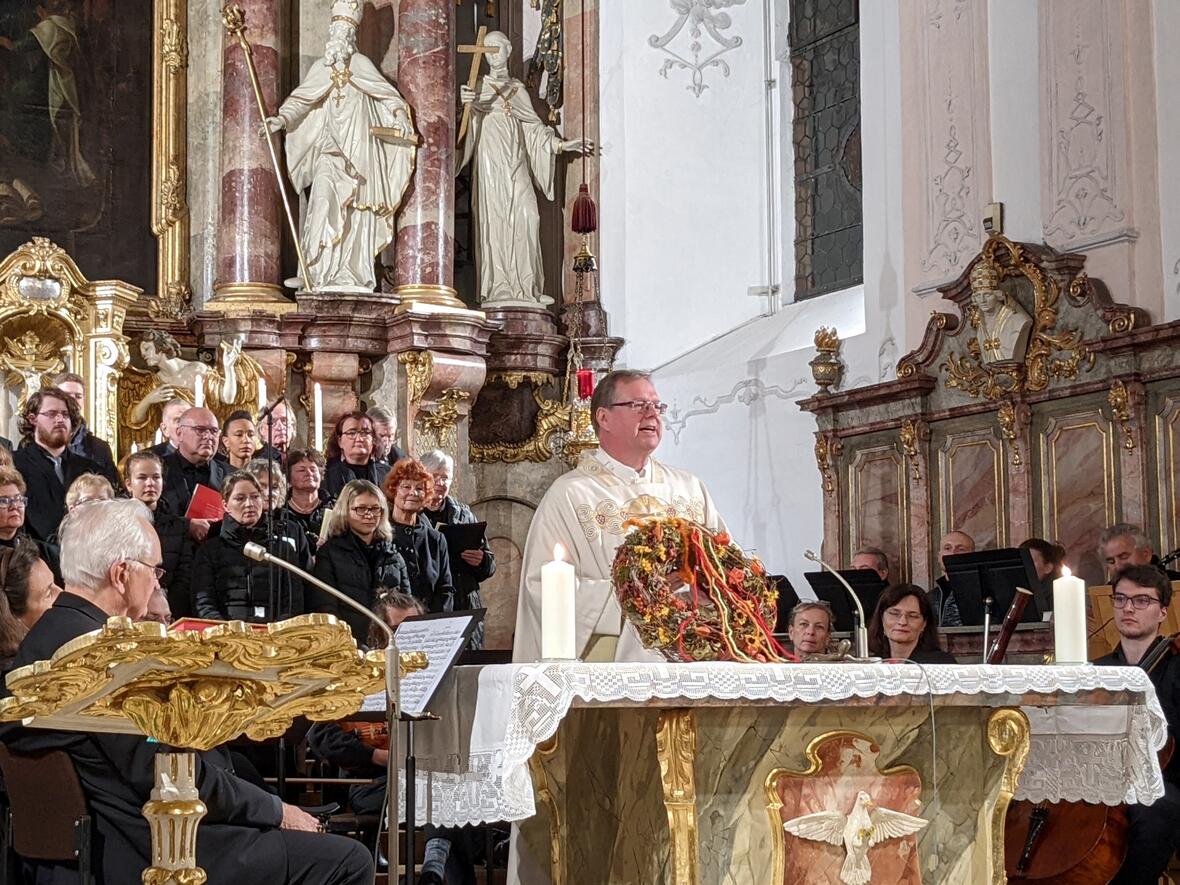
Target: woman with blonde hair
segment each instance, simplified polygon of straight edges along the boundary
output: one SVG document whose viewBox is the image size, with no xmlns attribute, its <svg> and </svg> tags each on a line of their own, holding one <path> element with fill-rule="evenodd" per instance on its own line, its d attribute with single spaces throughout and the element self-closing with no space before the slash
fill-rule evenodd
<svg viewBox="0 0 1180 885">
<path fill-rule="evenodd" d="M 387 504 L 380 490 L 374 484 L 364 480 L 353 480 L 345 485 L 333 509 L 324 519 L 325 540 L 317 552 L 314 573 L 320 579 L 343 592 L 366 608 L 374 606 L 376 587 L 386 587 L 409 595 L 411 588 L 407 564 L 392 541 L 392 532 Z M 327 598 L 313 607 L 333 614 L 350 625 L 358 644 L 364 644 L 370 621 L 350 607 Z"/>
<path fill-rule="evenodd" d="M 67 489 L 65 500 L 67 512 L 72 511 L 77 507 L 93 501 L 106 501 L 113 500 L 115 496 L 113 486 L 107 478 L 95 473 L 84 473 L 76 478 Z"/>
</svg>

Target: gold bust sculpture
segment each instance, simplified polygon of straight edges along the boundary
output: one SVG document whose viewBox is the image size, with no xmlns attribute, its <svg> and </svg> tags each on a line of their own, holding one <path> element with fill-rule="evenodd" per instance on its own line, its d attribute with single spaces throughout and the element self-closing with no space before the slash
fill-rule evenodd
<svg viewBox="0 0 1180 885">
<path fill-rule="evenodd" d="M 985 363 L 1010 362 L 1023 362 L 1027 349 L 1033 325 L 1032 317 L 1007 293 L 1000 286 L 1002 275 L 999 267 L 986 258 L 981 258 L 970 272 L 971 300 L 973 308 L 972 323 L 976 329 L 976 339 L 979 345 L 981 361 Z"/>
</svg>

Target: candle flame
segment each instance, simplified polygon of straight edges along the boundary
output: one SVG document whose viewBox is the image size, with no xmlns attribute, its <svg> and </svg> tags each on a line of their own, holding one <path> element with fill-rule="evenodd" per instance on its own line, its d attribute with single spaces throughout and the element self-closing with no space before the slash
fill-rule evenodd
<svg viewBox="0 0 1180 885">
<path fill-rule="evenodd" d="M 1072 576 L 1071 570 L 1068 567 L 1064 566 L 1062 568 L 1062 576 L 1067 578 Z"/>
<path fill-rule="evenodd" d="M 553 552 L 554 561 L 565 561 L 566 550 L 562 544 L 556 543 Z"/>
</svg>

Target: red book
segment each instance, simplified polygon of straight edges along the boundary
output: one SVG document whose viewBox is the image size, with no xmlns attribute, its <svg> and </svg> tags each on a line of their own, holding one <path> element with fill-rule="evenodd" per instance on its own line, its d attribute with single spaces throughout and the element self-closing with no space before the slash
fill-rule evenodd
<svg viewBox="0 0 1180 885">
<path fill-rule="evenodd" d="M 185 515 L 188 519 L 202 519 L 212 521 L 220 521 L 224 515 L 224 506 L 220 493 L 207 486 L 198 483 L 195 489 Z"/>
</svg>

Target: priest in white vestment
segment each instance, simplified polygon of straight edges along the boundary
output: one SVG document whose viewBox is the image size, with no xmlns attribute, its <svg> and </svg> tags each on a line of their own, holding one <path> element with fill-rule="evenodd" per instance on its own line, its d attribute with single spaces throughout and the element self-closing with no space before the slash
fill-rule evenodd
<svg viewBox="0 0 1180 885">
<path fill-rule="evenodd" d="M 541 601 L 540 572 L 542 564 L 552 559 L 556 543 L 563 546 L 576 571 L 576 643 L 581 660 L 663 660 L 657 653 L 644 649 L 637 633 L 625 620 L 611 584 L 613 558 L 626 533 L 625 520 L 652 516 L 688 518 L 702 523 L 713 531 L 726 528 L 703 482 L 691 474 L 664 464 L 650 457 L 662 439 L 664 407 L 647 373 L 616 370 L 601 380 L 592 400 L 592 415 L 601 449 L 584 453 L 576 469 L 558 478 L 543 497 L 534 516 L 525 545 L 513 654 L 514 662 L 531 662 L 541 658 Z"/>
<path fill-rule="evenodd" d="M 266 123 L 271 132 L 287 129 L 286 150 L 290 176 L 298 192 L 309 191 L 300 238 L 309 280 L 301 280 L 304 290 L 363 293 L 376 291 L 375 257 L 395 236 L 395 216 L 413 172 L 415 157 L 411 111 L 402 96 L 366 56 L 356 51 L 356 33 L 362 7 L 347 0 L 336 0 L 324 58 L 314 63 L 304 80 Z"/>
</svg>

